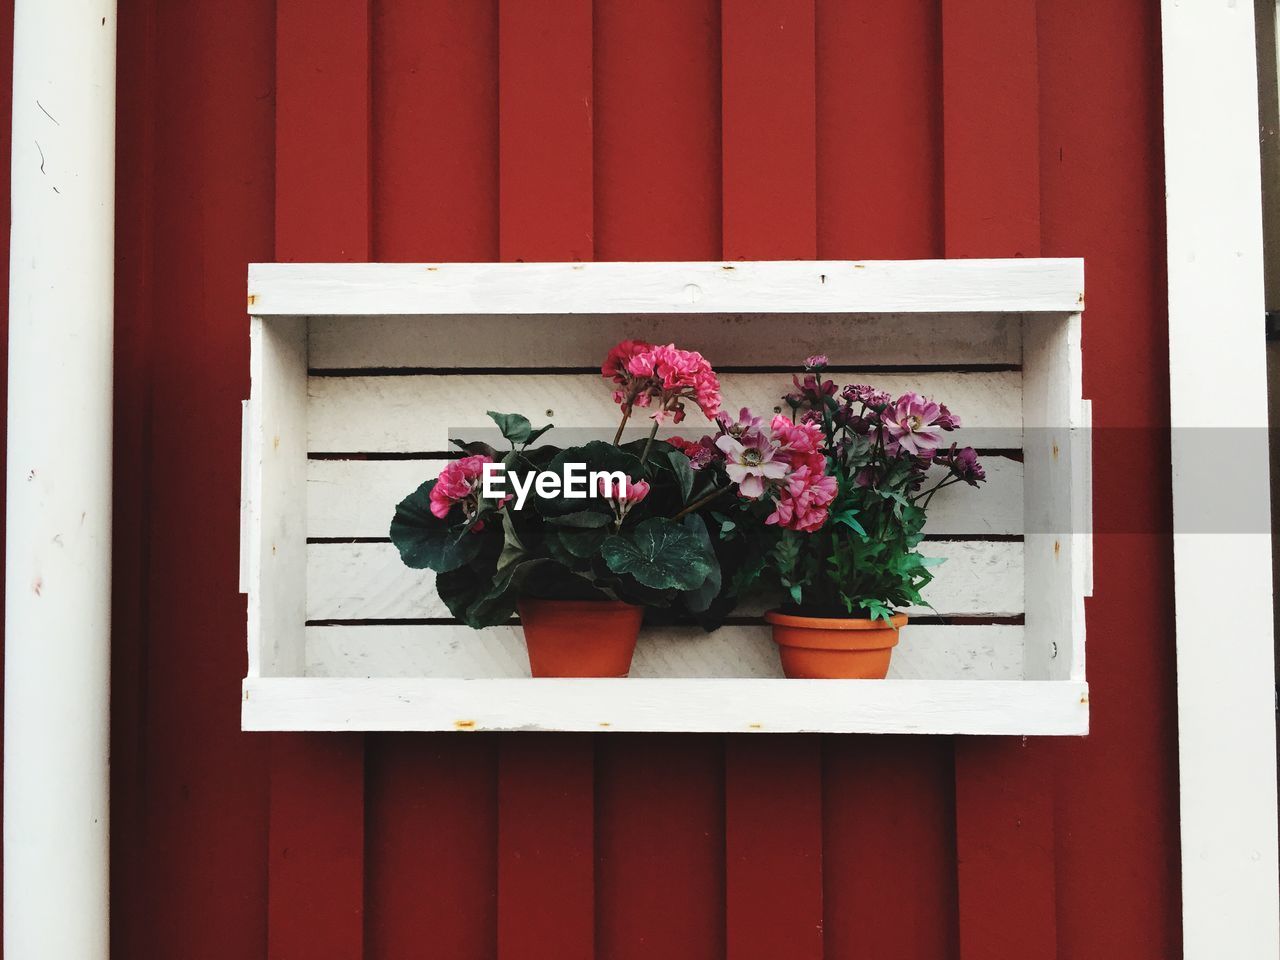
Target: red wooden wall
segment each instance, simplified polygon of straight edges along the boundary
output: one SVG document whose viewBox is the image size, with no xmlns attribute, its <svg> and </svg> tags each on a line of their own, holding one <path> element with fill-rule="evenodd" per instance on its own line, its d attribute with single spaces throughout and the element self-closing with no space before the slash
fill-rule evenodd
<svg viewBox="0 0 1280 960">
<path fill-rule="evenodd" d="M 120 0 L 117 538 L 113 730 L 113 940 L 118 958 L 626 960 L 888 960 L 1162 960 L 1179 953 L 1171 570 L 1165 441 L 1151 428 L 1098 451 L 1098 529 L 1096 553 L 1096 594 L 1088 608 L 1093 735 L 1079 742 L 832 736 L 248 735 L 237 730 L 246 613 L 236 585 L 240 403 L 248 388 L 245 263 L 260 260 L 494 260 L 1086 256 L 1085 385 L 1098 425 L 1155 428 L 1167 423 L 1158 3 L 1153 0 L 162 0 Z"/>
</svg>

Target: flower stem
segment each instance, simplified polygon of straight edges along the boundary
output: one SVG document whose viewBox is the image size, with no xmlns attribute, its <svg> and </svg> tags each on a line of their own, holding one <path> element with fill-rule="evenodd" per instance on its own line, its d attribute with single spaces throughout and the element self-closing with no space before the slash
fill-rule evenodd
<svg viewBox="0 0 1280 960">
<path fill-rule="evenodd" d="M 660 424 L 655 419 L 640 458 L 642 466 L 646 463 Z"/>
<path fill-rule="evenodd" d="M 717 489 L 711 493 L 686 506 L 672 518 L 677 520 L 694 511 L 699 509 L 713 501 L 723 494 L 731 489 L 731 487 L 725 487 Z"/>
<path fill-rule="evenodd" d="M 620 444 L 624 429 L 630 417 L 630 411 L 623 413 L 622 419 L 615 434 L 613 441 L 613 445 L 617 448 Z"/>
</svg>

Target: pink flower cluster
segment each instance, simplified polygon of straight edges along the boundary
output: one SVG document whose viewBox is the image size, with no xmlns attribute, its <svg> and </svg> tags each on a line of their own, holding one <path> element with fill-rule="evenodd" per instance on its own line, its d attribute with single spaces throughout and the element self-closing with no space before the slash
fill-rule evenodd
<svg viewBox="0 0 1280 960">
<path fill-rule="evenodd" d="M 456 504 L 461 504 L 468 519 L 474 516 L 478 508 L 480 484 L 485 464 L 493 462 L 489 456 L 475 455 L 448 462 L 430 493 L 430 510 L 436 518 L 444 519 Z M 472 530 L 477 532 L 483 528 L 483 523 L 475 525 Z"/>
<path fill-rule="evenodd" d="M 635 481 L 628 478 L 619 497 L 614 486 L 607 477 L 600 477 L 597 487 L 597 493 L 601 496 L 632 505 L 639 503 L 646 498 L 650 491 L 650 484 L 643 480 Z"/>
<path fill-rule="evenodd" d="M 775 511 L 766 519 L 764 523 L 805 532 L 816 532 L 826 523 L 830 506 L 837 493 L 838 486 L 835 477 L 812 473 L 808 466 L 802 466 L 793 472 L 786 480 L 777 500 Z"/>
<path fill-rule="evenodd" d="M 719 435 L 694 441 L 673 438 L 671 444 L 688 456 L 696 470 L 714 462 L 721 462 L 730 481 L 736 484 L 740 497 L 753 500 L 769 495 L 775 501 L 775 509 L 765 522 L 809 533 L 823 527 L 838 488 L 836 478 L 827 475 L 821 427 L 815 423 L 793 423 L 786 416 L 776 415 L 767 427 L 745 407 L 736 420 L 723 412 L 717 416 Z"/>
<path fill-rule="evenodd" d="M 684 403 L 691 399 L 709 419 L 719 412 L 721 401 L 719 382 L 711 366 L 699 352 L 677 349 L 674 344 L 656 345 L 636 340 L 627 340 L 618 344 L 609 352 L 601 369 L 602 375 L 615 383 L 614 400 L 620 404 L 625 415 L 629 416 L 635 407 L 654 408 L 652 419 L 663 424 L 669 415 L 676 424 L 685 418 Z"/>
</svg>

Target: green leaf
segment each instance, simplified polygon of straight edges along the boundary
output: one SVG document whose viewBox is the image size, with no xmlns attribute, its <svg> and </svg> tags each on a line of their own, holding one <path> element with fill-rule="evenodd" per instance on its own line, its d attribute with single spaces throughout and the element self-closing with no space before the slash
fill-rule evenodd
<svg viewBox="0 0 1280 960">
<path fill-rule="evenodd" d="M 483 596 L 492 584 L 491 576 L 482 575 L 470 566 L 464 566 L 457 569 L 438 574 L 436 578 L 436 591 L 453 616 L 466 621 L 468 608 Z"/>
<path fill-rule="evenodd" d="M 484 455 L 496 461 L 500 459 L 498 452 L 490 445 L 481 441 L 468 442 L 457 438 L 450 438 L 449 442 L 457 447 L 469 455 Z"/>
<path fill-rule="evenodd" d="M 859 606 L 868 612 L 872 620 L 878 619 L 882 619 L 887 623 L 891 621 L 894 612 L 878 599 L 863 599 L 859 601 Z"/>
<path fill-rule="evenodd" d="M 461 510 L 455 507 L 446 518 L 438 518 L 430 511 L 430 493 L 437 481 L 433 479 L 424 483 L 398 504 L 390 528 L 390 538 L 397 547 L 406 566 L 416 569 L 428 568 L 440 573 L 454 570 L 476 557 L 482 547 L 483 537 L 464 523 Z"/>
<path fill-rule="evenodd" d="M 546 536 L 547 547 L 554 553 L 561 551 L 568 556 L 560 556 L 563 561 L 570 562 L 574 559 L 589 559 L 598 555 L 602 544 L 609 535 L 609 531 L 603 528 L 587 528 L 561 527 L 548 529 Z"/>
<path fill-rule="evenodd" d="M 667 453 L 667 457 L 675 474 L 681 492 L 682 502 L 687 504 L 694 484 L 695 476 L 687 456 L 679 451 L 673 450 Z"/>
<path fill-rule="evenodd" d="M 525 443 L 525 445 L 531 444 L 548 431 L 554 427 L 554 424 L 549 423 L 539 428 L 533 429 Z"/>
<path fill-rule="evenodd" d="M 610 514 L 599 511 L 585 510 L 581 511 L 547 518 L 547 522 L 559 526 L 581 528 L 598 528 L 606 526 L 612 519 Z"/>
<path fill-rule="evenodd" d="M 517 414 L 506 414 L 493 411 L 487 411 L 487 415 L 495 422 L 504 438 L 514 445 L 526 443 L 532 432 L 531 422 L 524 416 Z"/>
<path fill-rule="evenodd" d="M 711 572 L 714 558 L 709 549 L 692 533 L 678 522 L 665 518 L 652 518 L 641 523 L 628 533 L 611 536 L 601 545 L 601 554 L 610 570 L 619 574 L 628 574 L 642 585 L 656 589 L 692 590 L 702 585 Z"/>
<path fill-rule="evenodd" d="M 719 563 L 714 560 L 715 555 L 713 545 L 705 523 L 702 518 L 695 514 L 686 516 L 683 521 L 685 528 L 701 542 L 706 551 L 713 559 L 710 572 L 701 586 L 686 594 L 685 601 L 690 613 L 701 613 L 707 610 L 720 592 L 722 584 L 722 573 Z"/>
<path fill-rule="evenodd" d="M 504 623 L 514 614 L 521 587 L 526 580 L 546 566 L 555 562 L 544 557 L 519 562 L 499 571 L 488 591 L 471 605 L 466 612 L 465 619 L 468 625 L 477 629 Z"/>
<path fill-rule="evenodd" d="M 848 527 L 860 535 L 866 536 L 866 531 L 862 525 L 854 518 L 859 511 L 853 508 L 849 508 L 831 516 L 833 521 Z"/>
</svg>

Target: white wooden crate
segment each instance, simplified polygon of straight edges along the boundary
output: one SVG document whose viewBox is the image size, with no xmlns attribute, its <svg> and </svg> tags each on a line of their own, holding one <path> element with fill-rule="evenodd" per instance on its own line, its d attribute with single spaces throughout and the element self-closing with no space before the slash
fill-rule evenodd
<svg viewBox="0 0 1280 960">
<path fill-rule="evenodd" d="M 244 684 L 243 727 L 262 730 L 463 729 L 930 732 L 934 733 L 1075 734 L 1087 733 L 1083 599 L 1090 588 L 1088 409 L 1081 397 L 1081 260 L 521 264 L 262 264 L 249 267 L 253 394 L 246 404 L 242 580 L 249 597 L 249 672 Z M 710 635 L 689 626 L 644 630 L 629 680 L 532 680 L 518 626 L 472 631 L 453 622 L 435 594 L 431 572 L 404 569 L 387 535 L 395 504 L 445 462 L 449 438 L 491 429 L 486 409 L 517 412 L 558 426 L 546 439 L 563 444 L 591 429 L 610 437 L 618 414 L 597 368 L 610 346 L 628 336 L 700 349 L 720 372 L 726 408 L 774 409 L 804 355 L 827 353 L 837 380 L 869 382 L 895 393 L 911 388 L 945 401 L 966 423 L 957 438 L 981 450 L 990 481 L 981 489 L 953 486 L 934 500 L 922 552 L 947 559 L 903 635 L 886 681 L 786 681 L 757 606 L 745 604 L 731 624 Z M 689 437 L 703 428 L 689 420 L 678 431 Z"/>
</svg>

